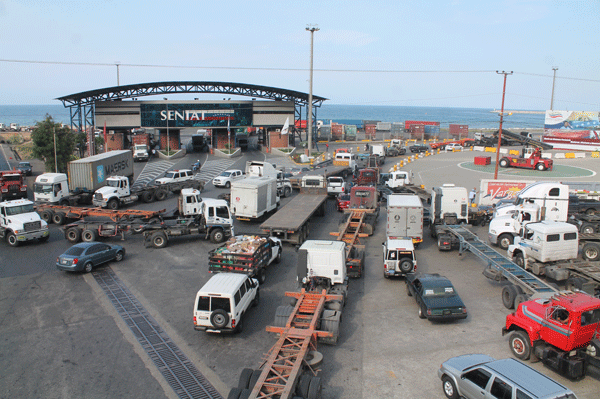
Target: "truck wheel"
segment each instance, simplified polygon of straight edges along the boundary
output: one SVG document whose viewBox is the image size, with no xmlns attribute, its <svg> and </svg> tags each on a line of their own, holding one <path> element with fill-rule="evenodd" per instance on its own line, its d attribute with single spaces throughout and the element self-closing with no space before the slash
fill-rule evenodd
<svg viewBox="0 0 600 399">
<path fill-rule="evenodd" d="M 294 308 L 295 307 L 283 305 L 277 307 L 274 320 L 273 325 L 277 327 L 285 327 L 287 323 L 287 321 L 292 312 Z"/>
<path fill-rule="evenodd" d="M 244 368 L 241 373 L 240 376 L 238 384 L 238 388 L 241 389 L 248 389 L 249 387 L 250 378 L 251 378 L 253 371 L 253 369 L 248 368 Z"/>
<path fill-rule="evenodd" d="M 515 298 L 514 306 L 516 310 L 520 304 L 528 300 L 529 299 L 527 295 L 525 294 L 517 294 Z"/>
<path fill-rule="evenodd" d="M 94 230 L 90 229 L 86 229 L 82 232 L 81 237 L 82 241 L 87 242 L 96 241 L 97 237 L 97 232 Z"/>
<path fill-rule="evenodd" d="M 253 372 L 249 382 L 249 386 L 248 389 L 252 390 L 255 386 L 259 378 L 262 373 L 262 370 L 260 369 L 254 369 Z"/>
<path fill-rule="evenodd" d="M 252 302 L 252 306 L 255 307 L 259 305 L 260 301 L 260 290 L 257 289 L 257 291 L 254 300 Z"/>
<path fill-rule="evenodd" d="M 596 211 L 595 209 L 591 208 L 592 209 L 587 209 L 585 212 L 586 214 L 592 216 L 590 215 L 595 215 Z"/>
<path fill-rule="evenodd" d="M 509 162 L 508 159 L 504 158 L 502 158 L 499 163 L 499 166 L 505 168 L 506 168 L 509 166 Z"/>
<path fill-rule="evenodd" d="M 413 263 L 411 259 L 407 258 L 403 258 L 399 260 L 400 270 L 404 273 L 408 273 L 412 271 L 413 267 Z"/>
<path fill-rule="evenodd" d="M 167 246 L 167 236 L 162 232 L 156 232 L 151 235 L 150 239 L 152 244 L 155 248 L 163 248 Z"/>
<path fill-rule="evenodd" d="M 78 243 L 81 239 L 81 229 L 80 229 L 76 227 L 72 227 L 74 228 L 69 228 L 66 233 L 66 237 L 69 242 L 74 243 Z"/>
<path fill-rule="evenodd" d="M 513 309 L 514 307 L 515 298 L 517 294 L 516 288 L 512 285 L 505 285 L 502 290 L 502 297 L 503 305 L 508 309 Z"/>
<path fill-rule="evenodd" d="M 210 238 L 213 243 L 220 243 L 224 241 L 225 239 L 225 235 L 222 229 L 217 228 L 211 232 L 211 234 Z"/>
<path fill-rule="evenodd" d="M 534 167 L 539 171 L 544 171 L 546 169 L 544 164 L 543 163 L 539 163 Z"/>
<path fill-rule="evenodd" d="M 290 187 L 285 187 L 283 193 L 284 198 L 286 198 L 290 196 L 291 195 L 291 191 Z"/>
<path fill-rule="evenodd" d="M 512 235 L 507 233 L 503 233 L 505 234 L 501 234 L 498 238 L 498 245 L 501 249 L 506 250 L 508 249 L 509 245 L 513 244 L 514 239 Z"/>
<path fill-rule="evenodd" d="M 225 184 L 226 189 L 227 188 L 230 188 L 231 184 L 228 180 Z"/>
<path fill-rule="evenodd" d="M 7 242 L 10 246 L 15 247 L 19 246 L 20 243 L 14 233 L 11 232 L 7 234 L 6 240 Z"/>
<path fill-rule="evenodd" d="M 154 195 L 152 191 L 144 191 L 141 196 L 141 200 L 145 203 L 149 203 L 153 202 L 154 198 Z"/>
<path fill-rule="evenodd" d="M 583 223 L 580 229 L 580 232 L 586 234 L 593 234 L 597 231 L 596 230 L 593 224 L 589 223 Z"/>
<path fill-rule="evenodd" d="M 527 334 L 521 331 L 514 331 L 511 335 L 509 339 L 509 346 L 515 357 L 520 360 L 528 360 L 530 356 L 531 350 L 531 345 Z"/>
<path fill-rule="evenodd" d="M 445 375 L 442 379 L 443 390 L 445 395 L 448 399 L 458 399 L 459 397 L 458 393 L 457 392 L 456 387 L 452 379 Z"/>
<path fill-rule="evenodd" d="M 274 263 L 279 264 L 281 262 L 282 254 L 282 247 L 279 247 L 278 249 L 278 253 L 275 259 L 274 258 Z"/>
<path fill-rule="evenodd" d="M 53 223 L 58 224 L 56 225 L 61 225 L 65 224 L 66 218 L 66 217 L 65 213 L 61 212 L 57 212 L 53 215 L 52 219 Z"/>
<path fill-rule="evenodd" d="M 584 245 L 582 249 L 582 257 L 586 260 L 592 261 L 596 261 L 600 260 L 600 245 L 597 243 L 589 242 Z"/>
<path fill-rule="evenodd" d="M 239 399 L 241 394 L 242 390 L 238 388 L 232 388 L 229 393 L 227 397 L 227 399 Z"/>
<path fill-rule="evenodd" d="M 224 328 L 228 325 L 229 321 L 229 316 L 227 312 L 221 309 L 216 309 L 218 310 L 213 311 L 210 316 L 210 321 L 211 323 L 214 327 L 219 329 Z"/>
<path fill-rule="evenodd" d="M 119 203 L 118 199 L 114 198 L 110 200 L 109 200 L 107 204 L 107 207 L 112 210 L 117 210 L 119 207 Z"/>
<path fill-rule="evenodd" d="M 69 200 L 65 199 L 61 199 L 63 200 L 60 200 L 59 205 L 64 206 L 69 206 L 70 204 Z"/>
<path fill-rule="evenodd" d="M 519 266 L 520 268 L 524 268 L 525 265 L 524 258 L 523 254 L 519 252 L 520 253 L 515 254 L 515 255 L 513 258 L 513 262 Z"/>
<path fill-rule="evenodd" d="M 263 267 L 258 270 L 258 275 L 257 275 L 260 285 L 264 284 L 264 283 L 266 280 L 266 269 Z"/>
<path fill-rule="evenodd" d="M 313 376 L 311 379 L 308 392 L 306 399 L 320 399 L 321 397 L 321 392 L 322 388 L 321 379 L 320 377 Z"/>
<path fill-rule="evenodd" d="M 41 212 L 40 216 L 42 220 L 49 224 L 52 223 L 54 212 L 51 210 L 45 210 Z"/>
<path fill-rule="evenodd" d="M 582 290 L 582 288 L 584 280 L 581 278 L 573 277 L 571 277 L 567 279 L 566 285 L 566 289 L 570 291 Z"/>
<path fill-rule="evenodd" d="M 342 311 L 343 309 L 343 305 L 341 301 L 336 300 L 332 300 L 325 303 L 325 309 L 329 310 L 338 311 Z"/>
<path fill-rule="evenodd" d="M 165 190 L 161 189 L 155 192 L 155 197 L 157 201 L 162 201 L 166 199 L 168 194 L 169 193 Z"/>
</svg>

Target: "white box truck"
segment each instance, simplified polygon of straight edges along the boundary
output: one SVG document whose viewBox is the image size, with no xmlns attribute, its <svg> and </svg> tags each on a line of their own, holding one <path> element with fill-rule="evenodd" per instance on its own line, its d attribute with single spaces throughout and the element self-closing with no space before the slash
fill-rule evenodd
<svg viewBox="0 0 600 399">
<path fill-rule="evenodd" d="M 231 195 L 230 200 L 232 212 L 238 220 L 251 220 L 258 219 L 272 211 L 277 209 L 280 200 L 277 191 L 277 182 L 274 176 L 249 176 L 245 178 L 231 183 Z"/>
<path fill-rule="evenodd" d="M 423 236 L 424 214 L 423 205 L 419 197 L 413 194 L 392 194 L 388 196 L 387 211 L 387 221 L 386 234 L 388 239 L 411 239 L 414 245 L 416 246 L 423 241 Z"/>
</svg>

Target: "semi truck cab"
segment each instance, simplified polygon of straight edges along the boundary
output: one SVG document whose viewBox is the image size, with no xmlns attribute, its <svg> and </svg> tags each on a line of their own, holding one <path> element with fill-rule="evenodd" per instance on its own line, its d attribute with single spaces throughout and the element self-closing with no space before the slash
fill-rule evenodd
<svg viewBox="0 0 600 399">
<path fill-rule="evenodd" d="M 41 241 L 47 241 L 49 237 L 49 233 L 47 223 L 41 219 L 34 209 L 34 203 L 27 200 L 14 200 L 8 201 L 0 202 L 0 238 L 5 239 L 10 246 L 16 247 L 22 242 L 37 239 Z"/>
<path fill-rule="evenodd" d="M 67 175 L 63 173 L 44 173 L 37 177 L 34 183 L 34 201 L 42 203 L 57 204 L 61 202 L 61 199 L 69 195 L 69 189 Z"/>
</svg>

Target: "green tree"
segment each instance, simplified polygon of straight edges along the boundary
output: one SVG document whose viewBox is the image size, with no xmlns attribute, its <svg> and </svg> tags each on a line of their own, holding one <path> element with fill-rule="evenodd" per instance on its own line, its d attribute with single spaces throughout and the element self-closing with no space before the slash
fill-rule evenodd
<svg viewBox="0 0 600 399">
<path fill-rule="evenodd" d="M 50 115 L 46 114 L 46 119 L 41 122 L 37 122 L 32 134 L 32 138 L 34 146 L 33 151 L 33 156 L 40 159 L 45 162 L 45 171 L 55 171 L 55 162 L 54 135 L 56 135 L 56 154 L 58 170 L 55 172 L 66 173 L 68 162 L 74 159 L 74 152 L 76 144 L 76 134 L 72 132 L 70 128 L 66 127 L 62 127 L 60 123 L 55 123 L 53 119 Z"/>
</svg>

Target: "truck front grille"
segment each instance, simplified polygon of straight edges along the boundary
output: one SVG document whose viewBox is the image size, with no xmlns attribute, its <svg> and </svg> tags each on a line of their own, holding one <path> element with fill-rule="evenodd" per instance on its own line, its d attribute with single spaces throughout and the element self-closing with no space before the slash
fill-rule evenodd
<svg viewBox="0 0 600 399">
<path fill-rule="evenodd" d="M 98 193 L 97 192 L 94 196 L 94 197 L 96 200 L 100 200 L 101 202 L 102 198 L 102 194 Z"/>
<path fill-rule="evenodd" d="M 24 223 L 24 228 L 25 232 L 29 232 L 39 230 L 41 229 L 41 221 L 33 221 L 35 222 L 30 222 Z"/>
</svg>

